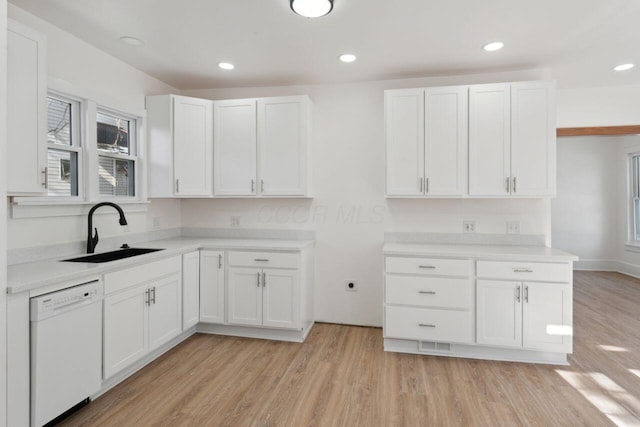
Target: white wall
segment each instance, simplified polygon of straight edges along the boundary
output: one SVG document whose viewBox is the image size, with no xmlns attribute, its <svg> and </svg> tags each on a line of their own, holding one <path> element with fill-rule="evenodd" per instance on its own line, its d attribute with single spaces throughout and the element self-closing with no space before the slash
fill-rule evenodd
<svg viewBox="0 0 640 427">
<path fill-rule="evenodd" d="M 6 284 L 7 275 L 6 266 L 6 202 L 0 209 L 0 427 L 7 426 L 7 388 L 6 379 L 7 375 L 6 352 L 7 313 Z M 7 5 L 6 0 L 0 0 L 0 171 L 6 171 L 6 98 L 7 94 L 6 85 L 7 31 Z M 4 173 L 0 173 L 0 200 L 6 201 L 6 178 Z"/>
<path fill-rule="evenodd" d="M 557 127 L 563 127 L 612 126 L 625 125 L 640 125 L 640 85 L 633 86 L 620 86 L 589 88 L 567 89 L 558 89 L 557 94 Z"/>
<path fill-rule="evenodd" d="M 161 82 L 48 23 L 10 4 L 8 16 L 46 35 L 47 39 L 47 63 L 50 87 L 96 101 L 105 106 L 142 117 L 146 116 L 144 103 L 146 95 L 165 93 L 177 93 L 176 89 Z M 13 249 L 86 240 L 86 216 L 54 217 L 31 219 L 8 219 L 8 248 Z M 159 219 L 161 229 L 180 227 L 180 202 L 176 200 L 153 201 L 147 213 L 132 213 L 127 215 L 129 226 L 127 232 L 117 224 L 117 214 L 97 216 L 95 222 L 101 237 L 117 236 L 122 234 L 144 232 L 152 229 L 154 216 Z"/>
<path fill-rule="evenodd" d="M 618 200 L 621 195 L 618 190 L 619 178 L 618 171 L 620 152 L 625 137 L 571 137 L 557 138 L 557 197 L 551 201 L 552 236 L 555 247 L 580 256 L 579 265 L 585 268 L 609 268 L 611 262 L 616 259 L 616 254 L 619 242 L 618 230 L 619 214 Z"/>
<path fill-rule="evenodd" d="M 241 227 L 263 229 L 303 229 L 316 231 L 316 319 L 323 321 L 369 325 L 382 325 L 382 245 L 385 231 L 399 231 L 461 233 L 463 220 L 476 220 L 478 233 L 506 233 L 506 220 L 520 220 L 523 234 L 536 234 L 550 236 L 550 208 L 548 200 L 387 200 L 384 195 L 385 184 L 383 90 L 392 88 L 537 79 L 546 77 L 543 69 L 524 72 L 427 79 L 418 79 L 347 84 L 186 91 L 186 95 L 215 99 L 308 94 L 313 102 L 313 137 L 312 150 L 314 199 L 308 200 L 183 200 L 182 205 L 182 226 L 187 227 L 230 227 L 230 216 L 240 216 Z M 359 292 L 346 292 L 344 283 L 348 280 L 357 280 Z"/>
</svg>

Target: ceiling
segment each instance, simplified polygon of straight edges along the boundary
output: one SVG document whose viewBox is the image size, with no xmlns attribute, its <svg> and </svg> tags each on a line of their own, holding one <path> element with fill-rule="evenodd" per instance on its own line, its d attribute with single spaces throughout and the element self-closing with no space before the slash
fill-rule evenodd
<svg viewBox="0 0 640 427">
<path fill-rule="evenodd" d="M 489 72 L 545 67 L 564 87 L 640 84 L 640 0 L 336 0 L 330 15 L 315 19 L 302 18 L 291 11 L 287 0 L 8 0 L 13 4 L 67 31 L 141 70 L 179 89 L 332 83 Z M 489 54 L 481 48 L 486 42 L 502 40 L 506 48 Z M 134 36 L 146 42 L 143 46 L 133 47 L 119 42 L 120 36 Z M 629 71 L 615 74 L 612 66 L 633 61 L 639 66 Z M 341 63 L 336 57 L 345 52 L 357 54 L 358 60 L 350 64 Z M 234 71 L 222 71 L 216 64 L 223 61 L 235 64 Z"/>
</svg>

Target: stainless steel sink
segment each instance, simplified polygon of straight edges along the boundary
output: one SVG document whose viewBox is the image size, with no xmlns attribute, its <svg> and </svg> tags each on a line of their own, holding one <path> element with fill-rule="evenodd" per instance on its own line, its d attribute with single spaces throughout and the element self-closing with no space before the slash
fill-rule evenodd
<svg viewBox="0 0 640 427">
<path fill-rule="evenodd" d="M 78 262 L 97 263 L 101 263 L 118 260 L 154 252 L 164 250 L 162 249 L 140 248 L 127 248 L 108 252 L 63 260 L 65 262 Z"/>
</svg>

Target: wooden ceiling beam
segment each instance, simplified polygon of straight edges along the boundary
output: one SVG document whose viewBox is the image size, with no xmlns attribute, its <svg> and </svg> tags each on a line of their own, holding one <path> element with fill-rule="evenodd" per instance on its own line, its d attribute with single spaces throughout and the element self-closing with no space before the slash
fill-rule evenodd
<svg viewBox="0 0 640 427">
<path fill-rule="evenodd" d="M 615 126 L 591 127 L 557 128 L 557 137 L 574 136 L 600 136 L 625 135 L 640 134 L 640 125 L 628 125 L 626 126 Z"/>
</svg>

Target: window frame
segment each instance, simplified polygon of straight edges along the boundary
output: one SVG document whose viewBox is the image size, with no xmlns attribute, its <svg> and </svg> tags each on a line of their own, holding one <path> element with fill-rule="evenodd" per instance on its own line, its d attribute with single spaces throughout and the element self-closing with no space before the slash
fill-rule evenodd
<svg viewBox="0 0 640 427">
<path fill-rule="evenodd" d="M 97 181 L 96 182 L 95 195 L 98 200 L 113 201 L 137 201 L 142 200 L 141 189 L 142 180 L 140 179 L 141 161 L 139 154 L 141 151 L 139 141 L 141 141 L 141 124 L 143 118 L 101 105 L 96 105 L 94 118 L 95 128 L 95 142 L 93 143 L 96 155 L 95 158 L 95 163 L 97 167 L 95 173 Z M 121 160 L 132 161 L 134 166 L 133 189 L 133 195 L 129 196 L 115 195 L 106 195 L 100 194 L 99 181 L 99 157 L 105 157 L 117 160 Z M 97 113 L 101 113 L 122 118 L 129 121 L 129 154 L 117 153 L 111 153 L 98 149 L 97 132 Z"/>
<path fill-rule="evenodd" d="M 626 161 L 627 167 L 627 184 L 628 188 L 627 195 L 628 212 L 627 217 L 627 246 L 640 249 L 640 154 L 639 147 L 633 147 L 636 149 L 627 151 L 627 157 Z"/>
</svg>

